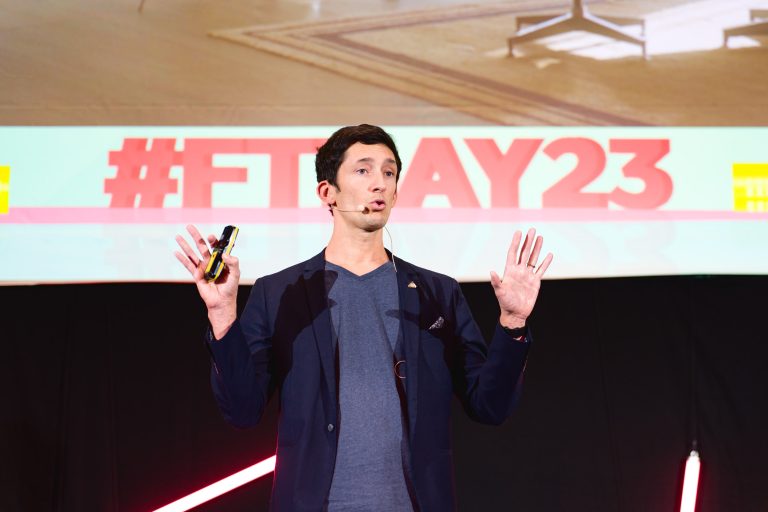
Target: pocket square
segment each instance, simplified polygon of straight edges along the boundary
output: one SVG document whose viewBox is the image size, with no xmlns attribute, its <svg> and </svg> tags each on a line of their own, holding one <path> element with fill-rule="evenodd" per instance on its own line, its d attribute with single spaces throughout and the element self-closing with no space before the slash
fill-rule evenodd
<svg viewBox="0 0 768 512">
<path fill-rule="evenodd" d="M 441 328 L 444 324 L 444 319 L 441 315 L 428 329 L 428 330 L 432 330 Z"/>
</svg>

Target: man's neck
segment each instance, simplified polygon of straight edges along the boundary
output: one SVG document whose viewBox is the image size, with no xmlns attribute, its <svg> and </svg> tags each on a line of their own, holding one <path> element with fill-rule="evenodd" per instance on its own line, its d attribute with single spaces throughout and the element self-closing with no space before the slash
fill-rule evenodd
<svg viewBox="0 0 768 512">
<path fill-rule="evenodd" d="M 341 233 L 335 229 L 325 251 L 325 260 L 344 268 L 357 275 L 363 275 L 377 268 L 389 260 L 383 244 L 382 230 L 371 232 Z"/>
</svg>

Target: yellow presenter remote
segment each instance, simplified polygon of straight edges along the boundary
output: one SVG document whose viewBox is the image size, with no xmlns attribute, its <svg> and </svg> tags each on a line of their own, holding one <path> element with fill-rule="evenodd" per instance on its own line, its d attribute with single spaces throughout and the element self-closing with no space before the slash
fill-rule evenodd
<svg viewBox="0 0 768 512">
<path fill-rule="evenodd" d="M 224 229 L 220 239 L 212 247 L 212 253 L 207 265 L 205 272 L 205 276 L 208 281 L 214 281 L 218 279 L 225 266 L 223 259 L 224 254 L 230 254 L 235 242 L 239 230 L 236 226 L 228 225 Z"/>
</svg>

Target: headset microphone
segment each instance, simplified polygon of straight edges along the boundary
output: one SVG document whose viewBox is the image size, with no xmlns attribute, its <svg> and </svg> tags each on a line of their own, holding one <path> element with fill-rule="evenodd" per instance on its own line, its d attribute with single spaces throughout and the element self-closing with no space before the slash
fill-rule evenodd
<svg viewBox="0 0 768 512">
<path fill-rule="evenodd" d="M 362 213 L 366 213 L 369 211 L 367 207 L 361 204 L 357 205 L 355 209 L 348 209 L 350 210 L 340 208 L 334 204 L 330 204 L 329 207 L 336 210 L 341 212 Z"/>
</svg>

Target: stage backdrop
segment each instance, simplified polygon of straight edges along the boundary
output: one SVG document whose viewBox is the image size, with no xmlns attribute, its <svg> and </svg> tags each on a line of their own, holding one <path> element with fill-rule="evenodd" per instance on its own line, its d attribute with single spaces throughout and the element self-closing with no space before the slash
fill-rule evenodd
<svg viewBox="0 0 768 512">
<path fill-rule="evenodd" d="M 467 281 L 487 280 L 489 269 L 501 270 L 512 231 L 536 225 L 557 257 L 547 276 L 555 278 L 688 274 L 768 274 L 768 128 L 633 128 L 391 127 L 404 163 L 397 202 L 385 240 L 399 256 Z M 328 241 L 331 217 L 315 197 L 314 151 L 335 128 L 327 127 L 270 127 L 248 128 L 196 127 L 1 127 L 0 132 L 0 283 L 30 283 L 122 281 L 186 281 L 189 277 L 173 257 L 174 237 L 188 223 L 197 223 L 203 232 L 218 234 L 226 223 L 241 227 L 235 252 L 243 261 L 244 283 L 315 254 Z"/>
<path fill-rule="evenodd" d="M 703 461 L 697 512 L 759 512 L 768 506 L 767 373 L 768 347 L 764 324 L 767 276 L 663 277 L 560 280 L 545 280 L 531 323 L 533 338 L 519 411 L 500 428 L 473 423 L 455 402 L 452 425 L 459 512 L 678 512 L 683 465 L 695 434 Z M 125 284 L 17 286 L 0 287 L 0 310 L 9 320 L 2 333 L 4 355 L 0 360 L 3 413 L 0 423 L 0 511 L 149 512 L 275 454 L 277 401 L 275 396 L 258 427 L 240 431 L 227 424 L 216 407 L 209 384 L 210 359 L 203 342 L 206 314 L 193 284 Z M 195 512 L 267 512 L 272 474 L 197 508 Z M 490 336 L 498 317 L 498 307 L 490 283 L 464 283 L 461 287 L 484 334 Z M 239 306 L 245 305 L 251 286 L 240 287 Z"/>
</svg>

